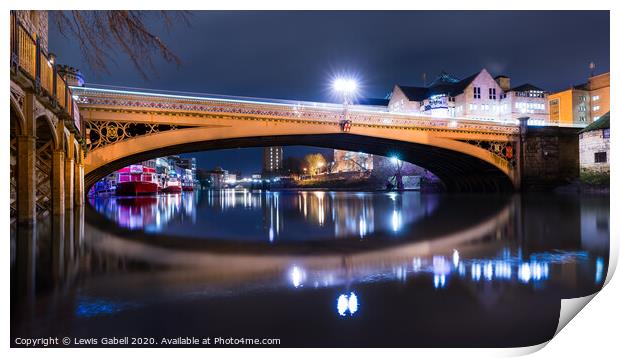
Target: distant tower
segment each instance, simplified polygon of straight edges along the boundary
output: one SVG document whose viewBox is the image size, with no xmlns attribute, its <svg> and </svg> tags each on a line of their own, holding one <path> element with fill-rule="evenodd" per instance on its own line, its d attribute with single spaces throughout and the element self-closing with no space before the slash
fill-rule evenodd
<svg viewBox="0 0 620 358">
<path fill-rule="evenodd" d="M 77 86 L 84 87 L 84 78 L 80 70 L 70 66 L 64 65 L 58 65 L 58 72 L 61 77 L 65 79 L 65 80 L 69 86 Z"/>
<path fill-rule="evenodd" d="M 275 174 L 279 173 L 282 169 L 283 163 L 283 148 L 280 146 L 276 146 L 274 147 L 265 147 L 263 154 L 263 172 L 267 174 Z"/>
</svg>

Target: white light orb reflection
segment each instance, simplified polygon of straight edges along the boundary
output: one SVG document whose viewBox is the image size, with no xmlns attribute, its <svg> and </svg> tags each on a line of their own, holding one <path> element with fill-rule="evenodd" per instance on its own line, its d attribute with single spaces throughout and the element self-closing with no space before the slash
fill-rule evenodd
<svg viewBox="0 0 620 358">
<path fill-rule="evenodd" d="M 340 316 L 347 316 L 347 311 L 351 317 L 357 312 L 359 308 L 358 297 L 354 292 L 350 292 L 350 294 L 342 294 L 338 297 L 337 304 L 337 311 Z"/>
</svg>

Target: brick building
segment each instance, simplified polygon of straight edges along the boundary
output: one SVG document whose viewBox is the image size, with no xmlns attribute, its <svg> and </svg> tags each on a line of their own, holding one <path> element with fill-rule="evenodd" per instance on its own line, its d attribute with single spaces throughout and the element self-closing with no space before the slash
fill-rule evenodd
<svg viewBox="0 0 620 358">
<path fill-rule="evenodd" d="M 580 132 L 579 137 L 580 167 L 581 171 L 588 170 L 602 172 L 610 172 L 610 113 L 608 112 L 589 125 Z"/>
</svg>

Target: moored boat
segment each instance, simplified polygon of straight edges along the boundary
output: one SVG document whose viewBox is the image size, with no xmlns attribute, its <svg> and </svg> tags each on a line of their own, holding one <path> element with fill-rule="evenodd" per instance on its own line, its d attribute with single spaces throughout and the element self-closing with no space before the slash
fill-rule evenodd
<svg viewBox="0 0 620 358">
<path fill-rule="evenodd" d="M 182 190 L 182 185 L 177 175 L 174 172 L 169 174 L 164 186 L 163 191 L 163 192 L 168 193 L 181 193 L 183 189 Z"/>
<path fill-rule="evenodd" d="M 116 195 L 121 196 L 127 196 L 150 195 L 157 193 L 157 179 L 155 169 L 141 165 L 133 165 L 120 169 L 117 174 L 118 176 L 116 187 Z"/>
</svg>

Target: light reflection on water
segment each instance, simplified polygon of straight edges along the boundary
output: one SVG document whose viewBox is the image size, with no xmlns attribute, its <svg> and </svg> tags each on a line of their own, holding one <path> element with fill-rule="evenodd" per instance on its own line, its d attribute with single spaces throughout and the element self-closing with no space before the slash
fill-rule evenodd
<svg viewBox="0 0 620 358">
<path fill-rule="evenodd" d="M 50 224 L 52 235 L 19 233 L 20 242 L 38 240 L 36 251 L 16 248 L 12 266 L 34 298 L 23 302 L 16 324 L 12 317 L 12 334 L 30 335 L 77 336 L 82 332 L 98 332 L 109 335 L 156 335 L 164 329 L 168 332 L 257 336 L 267 332 L 300 346 L 373 344 L 364 331 L 378 342 L 405 345 L 443 344 L 443 334 L 481 347 L 490 344 L 521 345 L 549 339 L 557 322 L 555 299 L 588 295 L 601 287 L 606 275 L 609 239 L 609 217 L 608 198 L 540 196 L 511 197 L 429 196 L 416 193 L 265 192 L 223 191 L 144 198 L 114 198 L 90 200 L 95 209 L 123 228 L 150 233 L 143 240 L 140 235 L 126 238 L 112 232 L 110 222 L 99 226 L 78 217 L 67 225 Z M 216 243 L 221 246 L 247 233 L 250 238 L 247 248 L 218 251 L 205 246 L 177 247 L 177 237 L 227 239 Z M 285 245 L 297 239 L 316 240 L 336 237 L 354 240 L 329 240 L 334 249 L 314 250 L 315 245 L 298 251 L 299 245 Z M 356 324 L 354 333 L 335 344 L 332 332 L 346 328 L 340 324 Z M 426 330 L 420 328 L 447 321 L 455 323 L 447 327 Z M 408 334 L 399 319 L 410 323 L 416 334 Z M 290 327 L 303 327 L 301 334 Z"/>
<path fill-rule="evenodd" d="M 312 191 L 288 192 L 256 191 L 227 189 L 169 195 L 162 195 L 146 197 L 105 197 L 89 199 L 94 208 L 121 227 L 131 229 L 140 229 L 150 233 L 182 234 L 194 237 L 206 233 L 213 238 L 231 238 L 256 241 L 297 240 L 355 237 L 362 239 L 378 232 L 390 232 L 397 237 L 403 227 L 433 213 L 438 203 L 438 197 L 429 196 L 422 200 L 420 193 L 363 193 Z"/>
</svg>

